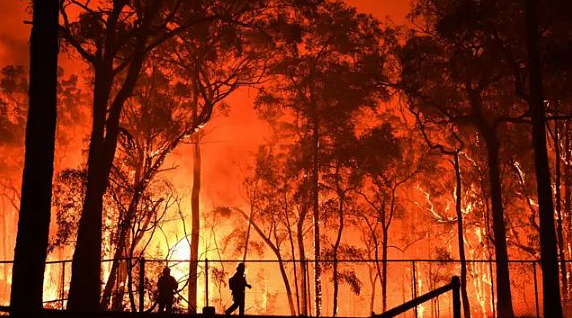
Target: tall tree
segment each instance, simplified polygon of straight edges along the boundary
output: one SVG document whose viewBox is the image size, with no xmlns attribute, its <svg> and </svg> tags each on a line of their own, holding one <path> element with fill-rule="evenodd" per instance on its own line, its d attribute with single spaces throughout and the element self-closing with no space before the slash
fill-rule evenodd
<svg viewBox="0 0 572 318">
<path fill-rule="evenodd" d="M 394 128 L 388 122 L 383 124 L 369 131 L 360 138 L 358 148 L 354 151 L 359 168 L 366 177 L 363 185 L 359 192 L 369 211 L 361 215 L 362 222 L 366 224 L 373 241 L 375 265 L 380 284 L 382 296 L 382 310 L 387 311 L 388 269 L 387 263 L 390 240 L 390 230 L 402 207 L 399 196 L 399 189 L 418 174 L 422 167 L 422 162 L 414 152 L 405 153 L 402 146 L 406 144 L 413 145 L 412 140 L 405 138 L 399 138 L 395 136 Z"/>
<path fill-rule="evenodd" d="M 30 43 L 30 77 L 28 117 L 26 131 L 26 147 L 22 185 L 20 209 L 12 278 L 12 286 L 10 303 L 12 317 L 28 317 L 38 315 L 42 309 L 42 301 L 45 261 L 47 253 L 51 206 L 57 109 L 57 60 L 59 48 L 58 31 L 59 3 L 55 1 L 44 1 L 36 0 L 33 4 L 33 22 Z"/>
<path fill-rule="evenodd" d="M 539 48 L 538 38 L 539 40 L 538 9 L 538 4 L 536 0 L 526 0 L 526 24 L 529 83 L 530 94 L 529 99 L 530 112 L 532 124 L 532 137 L 534 152 L 539 209 L 540 231 L 541 261 L 543 284 L 543 300 L 544 315 L 548 317 L 562 317 L 562 309 L 558 273 L 558 260 L 554 216 L 554 208 L 552 198 L 552 190 L 546 142 L 546 132 L 545 127 L 546 123 Z"/>
<path fill-rule="evenodd" d="M 447 147 L 439 143 L 435 144 L 430 138 L 425 125 L 419 116 L 419 114 L 415 114 L 420 130 L 421 134 L 431 150 L 437 150 L 442 154 L 448 156 L 452 156 L 454 160 L 449 160 L 453 167 L 455 178 L 455 205 L 457 229 L 458 246 L 459 254 L 459 259 L 461 263 L 461 277 L 460 281 L 461 285 L 461 293 L 464 317 L 469 318 L 471 317 L 470 305 L 467 290 L 467 266 L 465 250 L 465 229 L 463 223 L 463 210 L 462 206 L 463 202 L 462 193 L 462 182 L 460 158 L 464 144 L 460 138 L 453 132 L 451 132 L 451 136 L 447 139 L 451 139 L 456 143 L 455 147 Z"/>
<path fill-rule="evenodd" d="M 168 28 L 175 15 L 173 11 L 167 9 L 163 0 L 152 0 L 144 4 L 132 5 L 126 1 L 105 2 L 95 7 L 88 1 L 84 3 L 72 1 L 63 3 L 61 7 L 64 24 L 62 32 L 67 41 L 94 70 L 92 126 L 87 164 L 88 170 L 86 193 L 78 230 L 78 237 L 72 265 L 72 278 L 68 300 L 68 309 L 75 311 L 95 311 L 99 309 L 100 290 L 103 196 L 107 189 L 108 181 L 117 145 L 119 130 L 119 123 L 123 106 L 133 91 L 147 55 L 152 50 L 171 36 L 176 31 Z M 70 22 L 67 12 L 71 6 L 80 10 L 78 22 Z M 132 20 L 127 11 L 137 12 Z M 160 12 L 166 13 L 165 18 L 158 17 Z M 175 9 L 179 6 L 175 4 L 169 8 Z"/>
<path fill-rule="evenodd" d="M 123 106 L 134 90 L 145 61 L 151 52 L 183 31 L 201 22 L 212 20 L 220 16 L 233 18 L 251 7 L 242 2 L 233 6 L 225 6 L 225 1 L 202 1 L 192 4 L 182 1 L 155 0 L 133 3 L 121 0 L 94 4 L 90 2 L 65 1 L 61 6 L 64 23 L 62 33 L 67 41 L 93 69 L 93 116 L 87 164 L 88 168 L 88 175 L 85 200 L 78 230 L 78 237 L 72 265 L 72 279 L 67 309 L 79 311 L 95 311 L 99 308 L 101 260 L 101 233 L 103 197 L 108 185 L 108 180 L 117 146 L 119 131 L 119 123 Z M 71 22 L 67 13 L 70 6 L 80 11 L 77 21 Z M 210 118 L 210 112 L 205 112 L 198 122 L 197 128 Z M 215 4 L 221 5 L 217 10 Z"/>
<path fill-rule="evenodd" d="M 484 3 L 469 1 L 453 2 L 445 1 L 421 1 L 416 13 L 420 14 L 429 31 L 425 34 L 417 34 L 410 39 L 402 52 L 402 84 L 411 105 L 417 112 L 421 109 L 426 121 L 443 124 L 455 124 L 459 130 L 475 129 L 482 138 L 487 155 L 488 172 L 492 209 L 492 215 L 497 276 L 498 314 L 504 317 L 514 316 L 510 286 L 507 240 L 501 173 L 502 158 L 501 153 L 502 147 L 499 128 L 513 122 L 521 122 L 525 112 L 519 99 L 511 90 L 514 85 L 508 71 L 509 67 L 503 58 L 504 52 L 494 39 L 481 30 L 489 25 L 483 22 L 490 18 L 491 9 Z"/>
<path fill-rule="evenodd" d="M 278 107 L 299 118 L 303 133 L 300 134 L 305 172 L 308 176 L 309 194 L 313 216 L 314 280 L 315 314 L 319 317 L 322 313 L 322 265 L 320 261 L 322 253 L 321 243 L 320 188 L 322 171 L 325 163 L 323 157 L 326 150 L 331 141 L 331 133 L 343 127 L 356 110 L 365 106 L 375 106 L 377 98 L 387 93 L 383 87 L 385 72 L 386 52 L 380 47 L 385 35 L 380 29 L 377 21 L 369 16 L 357 13 L 355 9 L 340 1 L 324 1 L 312 8 L 291 16 L 282 15 L 281 28 L 291 34 L 292 42 L 273 58 L 270 74 L 274 76 L 271 84 L 261 90 L 257 100 L 257 107 L 275 112 Z"/>
</svg>

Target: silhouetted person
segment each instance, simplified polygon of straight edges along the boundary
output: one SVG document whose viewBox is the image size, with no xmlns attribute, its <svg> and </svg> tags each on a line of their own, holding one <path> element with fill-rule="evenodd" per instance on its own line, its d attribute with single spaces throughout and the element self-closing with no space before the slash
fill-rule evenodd
<svg viewBox="0 0 572 318">
<path fill-rule="evenodd" d="M 229 315 L 233 312 L 239 307 L 239 315 L 242 316 L 244 315 L 245 299 L 245 287 L 252 288 L 252 286 L 246 282 L 244 275 L 245 270 L 245 266 L 243 263 L 239 263 L 237 267 L 236 272 L 229 280 L 229 286 L 232 292 L 233 299 L 234 303 L 225 311 L 226 315 Z"/>
<path fill-rule="evenodd" d="M 171 312 L 173 303 L 174 296 L 178 287 L 178 284 L 174 277 L 170 276 L 170 270 L 167 266 L 163 270 L 162 275 L 159 279 L 157 284 L 159 292 L 158 300 L 159 308 L 159 312 L 164 312 L 166 308 L 166 312 Z"/>
</svg>

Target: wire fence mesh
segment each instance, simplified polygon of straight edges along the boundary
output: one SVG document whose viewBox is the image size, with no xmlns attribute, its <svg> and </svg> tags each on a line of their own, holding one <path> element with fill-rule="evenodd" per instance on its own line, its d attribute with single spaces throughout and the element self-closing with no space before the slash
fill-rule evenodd
<svg viewBox="0 0 572 318">
<path fill-rule="evenodd" d="M 448 283 L 454 275 L 460 276 L 461 262 L 454 260 L 389 260 L 385 262 L 372 260 L 338 260 L 335 270 L 334 261 L 321 261 L 322 316 L 332 316 L 335 310 L 338 317 L 369 317 L 373 312 L 380 313 Z M 204 306 L 213 306 L 218 313 L 223 313 L 233 302 L 227 281 L 234 273 L 240 260 L 201 260 L 198 264 L 197 276 L 189 277 L 189 260 L 129 259 L 107 260 L 102 263 L 102 299 L 107 299 L 106 306 L 111 311 L 157 311 L 157 282 L 164 267 L 169 267 L 171 274 L 178 282 L 178 289 L 174 301 L 174 312 L 202 311 Z M 304 262 L 288 260 L 246 260 L 246 278 L 253 288 L 246 290 L 246 313 L 253 315 L 314 315 L 316 308 L 315 262 L 311 260 Z M 517 317 L 542 317 L 542 288 L 540 267 L 536 261 L 510 261 L 509 266 L 513 308 Z M 472 317 L 495 317 L 496 289 L 496 265 L 494 261 L 482 260 L 469 260 L 467 264 L 467 290 Z M 71 260 L 47 262 L 44 283 L 44 308 L 65 309 L 71 278 Z M 451 317 L 453 312 L 451 295 L 445 294 L 403 314 L 398 317 Z M 12 262 L 1 262 L 0 267 L 0 305 L 7 306 L 9 302 Z M 189 299 L 189 281 L 197 282 L 196 303 Z M 115 265 L 116 269 L 113 279 L 109 281 L 110 273 Z M 337 270 L 337 289 L 333 271 Z"/>
</svg>

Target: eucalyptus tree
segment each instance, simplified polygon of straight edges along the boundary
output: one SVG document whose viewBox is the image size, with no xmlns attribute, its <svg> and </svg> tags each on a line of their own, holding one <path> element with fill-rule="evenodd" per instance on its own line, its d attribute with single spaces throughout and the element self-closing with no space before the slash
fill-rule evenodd
<svg viewBox="0 0 572 318">
<path fill-rule="evenodd" d="M 261 7 L 238 23 L 230 23 L 224 20 L 206 21 L 197 25 L 196 28 L 185 30 L 166 50 L 167 57 L 158 57 L 165 60 L 165 66 L 171 67 L 176 75 L 181 81 L 181 86 L 188 98 L 187 103 L 190 123 L 194 126 L 200 125 L 201 116 L 205 109 L 225 109 L 225 99 L 240 88 L 254 86 L 262 81 L 265 75 L 267 58 L 278 45 L 267 35 L 268 25 L 274 17 L 273 9 Z M 190 312 L 197 312 L 197 287 L 200 229 L 200 200 L 202 159 L 200 149 L 200 132 L 190 138 L 193 145 L 193 165 L 191 199 L 191 223 L 190 256 L 188 295 L 188 308 Z"/>
<path fill-rule="evenodd" d="M 502 48 L 490 36 L 478 31 L 480 26 L 485 28 L 484 22 L 489 18 L 490 11 L 470 1 L 457 2 L 447 2 L 419 1 L 415 13 L 422 25 L 423 31 L 412 35 L 400 52 L 402 66 L 401 85 L 414 112 L 423 114 L 424 120 L 442 125 L 453 124 L 462 129 L 475 129 L 484 142 L 484 146 L 487 152 L 489 185 L 491 197 L 497 280 L 498 310 L 499 315 L 509 317 L 514 315 L 511 296 L 506 237 L 505 212 L 503 206 L 500 170 L 501 161 L 500 154 L 501 146 L 498 132 L 500 128 L 513 122 L 524 122 L 525 110 L 523 104 L 512 92 L 513 82 L 508 74 L 509 68 L 504 57 Z"/>
<path fill-rule="evenodd" d="M 413 151 L 405 152 L 405 145 L 413 146 L 412 140 L 406 137 L 397 137 L 395 130 L 390 123 L 385 123 L 368 131 L 359 139 L 356 151 L 357 168 L 364 177 L 362 184 L 358 191 L 363 202 L 367 209 L 362 215 L 358 216 L 373 241 L 376 274 L 380 281 L 382 297 L 382 311 L 387 310 L 387 278 L 388 274 L 387 263 L 390 238 L 390 230 L 396 218 L 402 214 L 403 206 L 399 191 L 418 174 L 423 170 L 423 154 L 417 154 Z"/>
<path fill-rule="evenodd" d="M 314 268 L 315 308 L 317 317 L 322 313 L 321 249 L 320 181 L 324 164 L 323 156 L 331 139 L 327 134 L 345 125 L 344 121 L 352 120 L 352 114 L 361 107 L 376 105 L 378 98 L 386 96 L 384 64 L 387 60 L 384 43 L 389 36 L 381 30 L 378 22 L 370 16 L 362 14 L 340 1 L 323 1 L 319 4 L 297 14 L 283 14 L 278 22 L 287 30 L 293 40 L 274 56 L 269 73 L 273 78 L 261 90 L 257 100 L 257 107 L 265 111 L 277 111 L 278 108 L 292 115 L 299 121 L 302 132 L 299 141 L 303 152 L 301 156 L 305 173 L 309 178 L 311 204 L 314 223 L 314 252 L 315 264 Z"/>
<path fill-rule="evenodd" d="M 43 308 L 42 300 L 45 263 L 47 253 L 51 208 L 57 109 L 57 61 L 59 49 L 58 32 L 58 3 L 54 1 L 33 1 L 33 23 L 30 40 L 30 81 L 25 144 L 26 148 L 24 162 L 18 229 L 14 254 L 10 302 L 10 317 L 27 317 L 40 314 Z"/>
<path fill-rule="evenodd" d="M 67 309 L 74 311 L 95 311 L 99 309 L 101 260 L 101 233 L 103 196 L 107 188 L 119 137 L 121 113 L 127 100 L 132 94 L 148 57 L 161 46 L 186 30 L 196 27 L 200 23 L 219 19 L 234 23 L 241 23 L 244 18 L 250 18 L 260 6 L 266 6 L 265 1 L 239 1 L 212 0 L 196 1 L 169 0 L 129 1 L 121 0 L 94 3 L 90 1 L 64 1 L 61 6 L 63 24 L 61 33 L 69 47 L 73 48 L 89 65 L 93 73 L 92 129 L 87 164 L 88 172 L 86 194 L 78 232 L 78 237 L 72 265 L 72 279 Z M 212 108 L 205 108 L 199 115 L 192 130 L 205 124 L 210 118 Z"/>
</svg>

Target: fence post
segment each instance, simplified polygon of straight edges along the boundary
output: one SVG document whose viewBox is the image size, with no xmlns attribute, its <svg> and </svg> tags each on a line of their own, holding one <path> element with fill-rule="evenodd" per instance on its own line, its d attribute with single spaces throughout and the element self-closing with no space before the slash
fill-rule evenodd
<svg viewBox="0 0 572 318">
<path fill-rule="evenodd" d="M 65 293 L 65 266 L 66 262 L 64 261 L 62 261 L 61 280 L 60 294 L 61 304 L 61 309 L 64 310 L 65 302 L 64 303 Z"/>
<path fill-rule="evenodd" d="M 460 289 L 460 280 L 458 276 L 453 276 L 452 279 L 451 284 L 452 288 L 453 310 L 453 317 L 456 318 L 461 318 L 461 310 Z"/>
<path fill-rule="evenodd" d="M 141 257 L 139 261 L 139 312 L 143 313 L 144 309 L 144 294 L 145 286 L 144 288 L 145 280 L 145 258 Z"/>
<path fill-rule="evenodd" d="M 209 307 L 209 285 L 208 278 L 209 274 L 208 261 L 209 263 L 208 258 L 205 258 L 205 295 L 206 307 Z"/>
<path fill-rule="evenodd" d="M 533 277 L 534 282 L 535 296 L 536 316 L 536 317 L 540 317 L 539 310 L 538 288 L 537 283 L 536 262 L 537 261 L 532 261 L 533 267 L 533 273 L 534 279 Z"/>
<path fill-rule="evenodd" d="M 416 266 L 415 261 L 412 261 L 412 269 L 413 293 L 413 299 L 417 298 L 417 292 L 416 273 Z M 418 313 L 417 306 L 415 306 L 414 309 L 414 315 L 416 318 L 418 317 Z"/>
</svg>

